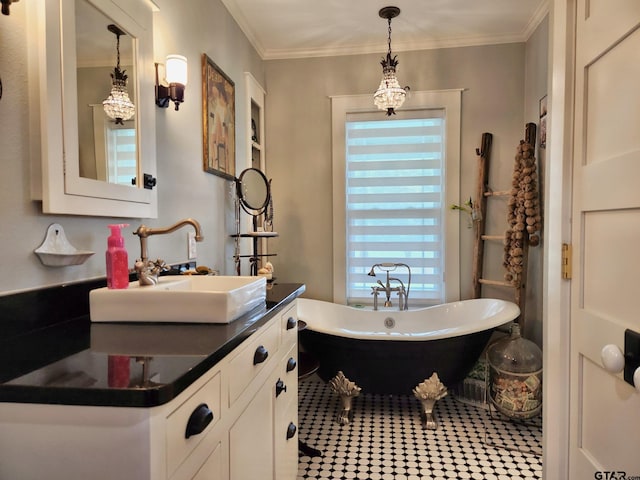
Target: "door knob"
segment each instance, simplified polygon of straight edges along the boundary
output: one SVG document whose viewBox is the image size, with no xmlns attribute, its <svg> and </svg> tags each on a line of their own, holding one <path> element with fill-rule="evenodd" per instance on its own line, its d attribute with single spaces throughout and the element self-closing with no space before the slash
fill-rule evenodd
<svg viewBox="0 0 640 480">
<path fill-rule="evenodd" d="M 601 360 L 604 367 L 609 373 L 616 374 L 622 372 L 624 368 L 625 364 L 625 359 L 624 355 L 621 350 L 617 345 L 612 344 L 608 344 L 603 347 L 601 351 Z"/>
<path fill-rule="evenodd" d="M 633 376 L 633 381 L 635 389 L 640 393 L 640 367 L 639 367 L 635 369 Z"/>
</svg>

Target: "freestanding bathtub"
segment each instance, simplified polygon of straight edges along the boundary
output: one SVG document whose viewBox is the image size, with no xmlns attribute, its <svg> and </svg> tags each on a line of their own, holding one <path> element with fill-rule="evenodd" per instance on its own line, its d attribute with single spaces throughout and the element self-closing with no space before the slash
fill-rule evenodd
<svg viewBox="0 0 640 480">
<path fill-rule="evenodd" d="M 494 299 L 473 299 L 406 311 L 383 309 L 376 311 L 303 298 L 298 298 L 298 315 L 308 326 L 300 332 L 300 341 L 303 349 L 316 357 L 320 364 L 318 374 L 326 382 L 340 371 L 349 379 L 361 387 L 363 392 L 385 394 L 410 394 L 413 388 L 436 372 L 442 382 L 449 387 L 463 380 L 478 359 L 489 340 L 494 328 L 514 320 L 521 312 L 515 303 Z"/>
</svg>

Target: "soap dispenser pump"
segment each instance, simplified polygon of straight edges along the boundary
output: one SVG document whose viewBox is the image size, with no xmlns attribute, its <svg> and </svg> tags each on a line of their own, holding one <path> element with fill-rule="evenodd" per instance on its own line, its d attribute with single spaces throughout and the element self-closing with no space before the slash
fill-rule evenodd
<svg viewBox="0 0 640 480">
<path fill-rule="evenodd" d="M 106 251 L 106 263 L 107 285 L 108 289 L 124 289 L 128 288 L 129 282 L 128 255 L 125 246 L 124 239 L 121 233 L 121 229 L 129 226 L 129 224 L 112 224 L 107 227 L 111 229 L 111 233 L 107 241 L 108 247 Z"/>
</svg>

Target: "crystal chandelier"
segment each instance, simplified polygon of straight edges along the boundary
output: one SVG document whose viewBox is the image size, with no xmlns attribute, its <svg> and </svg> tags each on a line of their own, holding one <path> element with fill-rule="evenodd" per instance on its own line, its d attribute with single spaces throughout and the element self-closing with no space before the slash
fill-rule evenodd
<svg viewBox="0 0 640 480">
<path fill-rule="evenodd" d="M 388 116 L 395 113 L 395 109 L 400 107 L 404 103 L 407 87 L 401 87 L 396 76 L 397 56 L 392 57 L 391 42 L 391 19 L 399 15 L 400 11 L 398 7 L 391 6 L 382 8 L 379 12 L 379 17 L 388 19 L 388 52 L 385 59 L 384 57 L 381 62 L 383 70 L 383 77 L 377 90 L 374 95 L 374 104 L 381 110 L 386 110 Z"/>
<path fill-rule="evenodd" d="M 112 87 L 109 97 L 103 101 L 104 110 L 107 116 L 115 120 L 116 124 L 124 125 L 123 121 L 131 119 L 135 112 L 135 106 L 130 99 L 126 88 L 126 84 L 128 76 L 125 74 L 126 70 L 120 70 L 120 36 L 125 34 L 118 26 L 111 24 L 107 27 L 110 32 L 115 33 L 117 40 L 116 44 L 117 58 L 117 64 L 111 76 L 112 80 Z"/>
</svg>

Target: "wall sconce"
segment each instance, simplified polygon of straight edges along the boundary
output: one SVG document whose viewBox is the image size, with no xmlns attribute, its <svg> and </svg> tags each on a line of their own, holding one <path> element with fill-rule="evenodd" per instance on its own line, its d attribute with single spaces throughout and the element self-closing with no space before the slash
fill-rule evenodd
<svg viewBox="0 0 640 480">
<path fill-rule="evenodd" d="M 155 95 L 156 105 L 161 108 L 168 108 L 170 100 L 174 102 L 176 111 L 179 110 L 179 106 L 184 100 L 184 92 L 187 81 L 187 61 L 186 57 L 179 55 L 168 55 L 166 59 L 165 68 L 165 80 L 168 84 L 168 86 L 161 84 L 159 80 L 158 67 L 160 63 L 155 63 Z"/>
<path fill-rule="evenodd" d="M 1 13 L 5 15 L 10 15 L 10 8 L 11 4 L 16 2 L 20 0 L 1 0 Z"/>
</svg>

